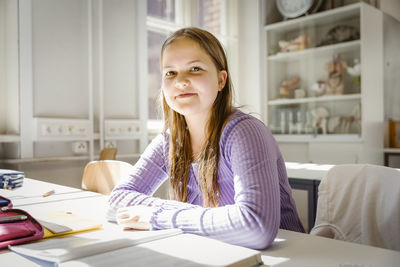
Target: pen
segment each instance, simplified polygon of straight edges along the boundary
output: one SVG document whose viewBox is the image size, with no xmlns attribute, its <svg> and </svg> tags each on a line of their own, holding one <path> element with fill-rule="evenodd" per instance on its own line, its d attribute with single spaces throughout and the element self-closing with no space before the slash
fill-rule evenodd
<svg viewBox="0 0 400 267">
<path fill-rule="evenodd" d="M 6 206 L 10 205 L 8 204 L 10 203 L 6 200 L 0 199 L 0 205 L 1 207 Z"/>
<path fill-rule="evenodd" d="M 15 215 L 17 216 L 12 216 L 0 218 L 0 224 L 3 223 L 7 223 L 19 221 L 26 220 L 28 217 L 25 215 Z"/>
<path fill-rule="evenodd" d="M 47 192 L 42 195 L 42 197 L 47 197 L 55 193 L 55 191 L 53 190 L 51 190 Z"/>
</svg>

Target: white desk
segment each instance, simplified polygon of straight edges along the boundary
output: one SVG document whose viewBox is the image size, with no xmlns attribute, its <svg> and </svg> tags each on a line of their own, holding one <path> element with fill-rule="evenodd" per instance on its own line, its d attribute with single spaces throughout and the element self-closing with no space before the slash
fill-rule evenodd
<svg viewBox="0 0 400 267">
<path fill-rule="evenodd" d="M 287 267 L 285 266 L 308 267 L 362 267 L 381 267 L 387 266 L 396 267 L 400 266 L 400 252 L 391 250 L 384 249 L 347 242 L 306 234 L 293 232 L 285 230 L 280 230 L 272 246 L 262 252 L 262 256 L 264 263 L 268 266 Z"/>
<path fill-rule="evenodd" d="M 70 193 L 75 192 L 81 192 L 82 190 L 80 189 L 59 185 L 41 181 L 36 180 L 29 178 L 24 178 L 23 185 L 22 187 L 16 188 L 12 190 L 0 189 L 0 194 L 8 198 L 12 197 L 17 198 L 20 196 L 24 198 L 39 197 L 43 194 L 51 190 L 54 190 L 56 194 Z"/>
<path fill-rule="evenodd" d="M 400 252 L 340 241 L 304 234 L 283 230 L 279 230 L 278 235 L 273 244 L 267 249 L 262 252 L 264 263 L 268 266 L 275 266 L 280 267 L 289 266 L 306 267 L 319 266 L 352 267 L 396 266 L 400 266 Z M 101 235 L 101 231 L 110 231 L 113 233 L 119 229 L 117 225 L 106 222 L 104 218 L 105 209 L 107 202 L 107 197 L 99 194 L 94 195 L 90 192 L 81 192 L 82 196 L 86 194 L 89 197 L 75 198 L 75 192 L 72 188 L 70 193 L 65 192 L 66 198 L 47 202 L 26 204 L 21 207 L 32 215 L 39 214 L 43 209 L 48 210 L 55 209 L 53 210 L 67 209 L 72 212 L 84 214 L 84 216 L 94 218 L 102 222 L 104 226 L 98 233 Z M 8 250 L 4 250 L 0 252 L 0 262 L 2 267 L 13 266 L 40 266 Z M 33 187 L 29 192 L 36 195 L 43 192 Z M 96 234 L 96 230 L 91 233 Z M 50 187 L 55 185 L 48 184 Z M 25 186 L 30 185 L 27 182 Z"/>
<path fill-rule="evenodd" d="M 24 182 L 22 187 L 17 188 L 13 190 L 0 189 L 0 195 L 10 199 L 15 207 L 17 206 L 19 207 L 30 204 L 44 203 L 57 201 L 65 199 L 79 198 L 83 198 L 95 196 L 100 195 L 93 192 L 85 191 L 75 188 L 54 184 L 36 180 L 28 178 L 24 178 Z M 54 190 L 54 194 L 44 197 L 42 195 L 47 192 L 52 191 L 50 190 Z"/>
<path fill-rule="evenodd" d="M 300 179 L 317 180 L 321 180 L 334 165 L 323 164 L 305 163 L 290 162 L 286 162 L 285 164 L 287 172 L 288 177 L 298 178 Z"/>
</svg>

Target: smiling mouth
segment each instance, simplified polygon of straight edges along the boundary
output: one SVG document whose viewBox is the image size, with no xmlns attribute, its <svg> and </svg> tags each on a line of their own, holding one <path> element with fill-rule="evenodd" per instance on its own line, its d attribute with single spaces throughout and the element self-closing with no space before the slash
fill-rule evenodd
<svg viewBox="0 0 400 267">
<path fill-rule="evenodd" d="M 186 98 L 197 95 L 194 93 L 183 93 L 185 94 L 181 94 L 176 97 L 177 98 Z"/>
</svg>

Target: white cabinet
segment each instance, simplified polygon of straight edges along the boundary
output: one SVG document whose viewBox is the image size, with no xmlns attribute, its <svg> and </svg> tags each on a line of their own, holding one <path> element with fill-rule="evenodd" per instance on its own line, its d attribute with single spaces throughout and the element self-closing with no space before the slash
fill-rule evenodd
<svg viewBox="0 0 400 267">
<path fill-rule="evenodd" d="M 112 3 L 108 1 L 78 0 L 0 0 L 0 23 L 7 27 L 0 27 L 0 160 L 13 159 L 34 160 L 46 157 L 57 157 L 61 159 L 94 159 L 106 144 L 117 145 L 119 155 L 133 156 L 143 150 L 147 144 L 147 80 L 146 40 L 145 14 L 141 11 L 147 2 L 125 0 Z M 77 142 L 87 149 L 78 151 L 74 148 Z"/>
<path fill-rule="evenodd" d="M 9 0 L 0 0 L 0 84 L 0 156 L 1 154 L 1 144 L 7 147 L 10 143 L 19 142 L 19 106 L 18 73 L 18 2 Z"/>
<path fill-rule="evenodd" d="M 361 2 L 295 19 L 272 24 L 265 26 L 266 48 L 266 74 L 265 78 L 266 94 L 264 118 L 288 160 L 297 160 L 289 157 L 301 146 L 307 161 L 322 163 L 339 163 L 364 162 L 381 164 L 383 160 L 384 84 L 384 14 L 375 8 Z M 358 62 L 361 66 L 360 77 L 351 75 L 349 70 Z"/>
</svg>

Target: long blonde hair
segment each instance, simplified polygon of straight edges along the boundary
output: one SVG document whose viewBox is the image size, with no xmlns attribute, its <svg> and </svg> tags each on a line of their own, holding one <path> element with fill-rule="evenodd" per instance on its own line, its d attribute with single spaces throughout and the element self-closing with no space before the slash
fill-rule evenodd
<svg viewBox="0 0 400 267">
<path fill-rule="evenodd" d="M 219 205 L 217 196 L 219 195 L 218 176 L 217 174 L 220 150 L 219 145 L 220 137 L 225 123 L 232 112 L 232 86 L 225 51 L 217 38 L 207 31 L 197 28 L 183 28 L 173 33 L 164 43 L 161 50 L 161 62 L 166 48 L 177 39 L 182 38 L 189 38 L 199 44 L 202 49 L 209 55 L 216 67 L 217 71 L 225 70 L 227 74 L 226 82 L 224 87 L 218 94 L 211 109 L 210 116 L 206 125 L 206 140 L 197 159 L 199 166 L 199 171 L 200 189 L 202 193 L 204 207 L 215 207 Z M 171 189 L 171 198 L 180 201 L 187 202 L 188 193 L 187 189 L 189 169 L 193 159 L 190 136 L 184 116 L 171 109 L 166 102 L 165 98 L 162 94 L 162 105 L 164 124 L 164 131 L 170 128 L 169 165 L 169 170 Z"/>
</svg>

